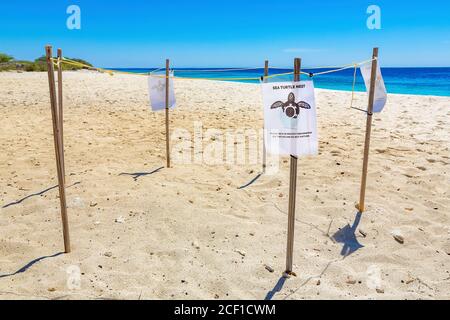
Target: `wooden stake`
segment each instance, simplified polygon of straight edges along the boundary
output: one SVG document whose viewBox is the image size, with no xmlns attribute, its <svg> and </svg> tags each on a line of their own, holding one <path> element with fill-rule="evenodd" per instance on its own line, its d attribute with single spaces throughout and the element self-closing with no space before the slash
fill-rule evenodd
<svg viewBox="0 0 450 320">
<path fill-rule="evenodd" d="M 285 276 L 290 276 L 293 272 L 293 252 L 294 242 L 295 220 L 296 191 L 297 177 L 297 157 L 291 154 L 290 159 L 290 179 L 289 196 L 288 219 L 287 251 Z M 294 81 L 300 81 L 301 59 L 299 58 L 295 58 L 294 63 Z"/>
<path fill-rule="evenodd" d="M 267 159 L 266 153 L 265 138 L 265 128 L 263 125 L 263 173 L 265 173 L 267 164 L 266 165 Z M 264 82 L 267 82 L 267 80 L 265 77 L 267 77 L 269 73 L 269 62 L 267 59 L 265 62 L 264 73 Z"/>
<path fill-rule="evenodd" d="M 52 114 L 53 130 L 54 143 L 58 177 L 58 182 L 61 213 L 63 230 L 65 252 L 68 253 L 71 251 L 70 247 L 69 226 L 67 212 L 65 189 L 60 151 L 61 149 L 60 138 L 58 127 L 59 117 L 58 119 L 56 90 L 54 68 L 52 58 L 52 46 L 46 46 L 46 52 L 49 86 L 51 109 Z"/>
<path fill-rule="evenodd" d="M 169 137 L 170 139 L 169 124 L 169 74 L 170 76 L 169 67 L 169 59 L 166 59 L 166 83 L 165 110 L 165 114 L 166 134 L 166 152 L 167 168 L 170 168 L 170 144 Z"/>
<path fill-rule="evenodd" d="M 64 148 L 63 121 L 63 87 L 62 83 L 63 81 L 62 76 L 63 78 L 62 71 L 62 63 L 59 63 L 57 67 L 58 81 L 58 119 L 59 129 L 58 127 L 60 142 L 60 152 L 62 164 L 63 177 L 64 185 L 65 183 L 65 161 Z M 62 49 L 58 49 L 57 51 L 57 55 L 60 60 L 62 57 Z"/>
<path fill-rule="evenodd" d="M 365 209 L 365 197 L 367 177 L 369 152 L 370 146 L 370 142 L 372 122 L 373 108 L 375 92 L 375 88 L 376 78 L 378 66 L 378 48 L 374 48 L 373 51 L 371 73 L 370 87 L 369 94 L 369 99 L 367 113 L 366 128 L 365 139 L 364 154 L 362 174 L 361 183 L 359 204 L 357 208 L 361 214 Z"/>
</svg>

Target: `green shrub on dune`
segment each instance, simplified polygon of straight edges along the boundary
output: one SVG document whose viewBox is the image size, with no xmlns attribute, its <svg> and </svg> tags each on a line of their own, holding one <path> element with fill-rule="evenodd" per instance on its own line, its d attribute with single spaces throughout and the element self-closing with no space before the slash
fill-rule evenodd
<svg viewBox="0 0 450 320">
<path fill-rule="evenodd" d="M 5 63 L 10 61 L 14 59 L 13 57 L 3 53 L 0 53 L 0 63 Z"/>
<path fill-rule="evenodd" d="M 13 57 L 3 53 L 0 53 L 0 71 L 13 71 L 40 72 L 47 71 L 47 64 L 46 57 L 42 56 L 38 58 L 33 61 L 28 61 L 14 60 Z M 66 64 L 62 64 L 64 70 L 79 70 L 84 68 L 84 67 Z M 69 59 L 91 67 L 93 65 L 84 60 L 76 58 L 71 58 Z"/>
<path fill-rule="evenodd" d="M 11 70 L 15 69 L 15 63 L 13 62 L 14 58 L 12 56 L 2 53 L 0 53 L 0 71 L 4 71 Z"/>
</svg>

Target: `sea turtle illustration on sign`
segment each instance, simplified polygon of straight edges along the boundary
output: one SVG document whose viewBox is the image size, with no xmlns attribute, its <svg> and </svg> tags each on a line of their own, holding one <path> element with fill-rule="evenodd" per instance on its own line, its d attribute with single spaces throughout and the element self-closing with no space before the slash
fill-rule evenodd
<svg viewBox="0 0 450 320">
<path fill-rule="evenodd" d="M 271 105 L 270 109 L 276 109 L 281 108 L 282 112 L 280 115 L 282 121 L 285 127 L 292 128 L 296 128 L 298 123 L 297 119 L 299 118 L 300 114 L 300 109 L 311 109 L 311 106 L 307 103 L 303 101 L 295 102 L 295 95 L 291 92 L 288 96 L 287 102 L 277 101 Z"/>
<path fill-rule="evenodd" d="M 156 85 L 155 84 L 152 88 L 160 92 L 164 91 L 165 89 L 165 82 L 163 80 L 159 80 Z"/>
<path fill-rule="evenodd" d="M 282 108 L 283 112 L 287 117 L 296 119 L 300 114 L 300 108 L 309 109 L 311 109 L 311 106 L 307 103 L 303 101 L 301 101 L 297 103 L 295 101 L 295 97 L 294 93 L 290 92 L 288 96 L 288 101 L 283 103 L 282 101 L 278 101 L 272 104 L 271 109 Z"/>
</svg>

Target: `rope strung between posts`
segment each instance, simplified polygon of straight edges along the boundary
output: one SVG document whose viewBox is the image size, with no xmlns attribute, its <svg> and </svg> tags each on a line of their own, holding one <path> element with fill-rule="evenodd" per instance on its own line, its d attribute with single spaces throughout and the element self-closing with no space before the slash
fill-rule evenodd
<svg viewBox="0 0 450 320">
<path fill-rule="evenodd" d="M 58 69 L 61 64 L 61 58 L 59 57 L 58 56 L 56 64 L 54 61 L 54 64 Z"/>
<path fill-rule="evenodd" d="M 59 62 L 79 67 L 86 68 L 90 70 L 95 70 L 102 73 L 107 73 L 111 75 L 115 73 L 123 74 L 140 75 L 151 75 L 165 68 L 160 68 L 155 70 L 151 72 L 141 73 L 131 72 L 116 70 L 111 70 L 90 66 L 86 64 L 66 58 L 62 58 Z M 259 80 L 261 77 L 251 77 L 229 78 L 199 78 L 177 77 L 173 77 L 180 79 L 203 80 L 231 80 L 235 81 L 254 80 Z M 292 74 L 293 72 L 288 73 L 276 74 L 269 76 L 274 77 L 283 75 Z M 52 58 L 53 64 L 57 65 L 59 59 Z M 163 75 L 155 75 L 155 77 L 159 77 L 164 78 L 167 76 Z"/>
<path fill-rule="evenodd" d="M 182 77 L 176 77 L 176 76 L 173 78 L 177 79 L 181 79 L 198 80 L 214 80 L 221 81 L 219 80 L 238 81 L 242 81 L 257 80 L 261 80 L 261 77 L 240 77 L 242 78 L 237 77 L 233 78 L 234 77 L 226 78 L 202 78 Z M 288 72 L 286 73 L 274 74 L 269 76 L 263 77 L 266 78 L 271 78 L 288 75 L 293 74 L 293 72 Z M 165 79 L 165 76 L 161 76 L 164 77 Z"/>
<path fill-rule="evenodd" d="M 356 63 L 354 63 L 346 65 L 339 67 L 333 67 L 336 69 L 323 71 L 321 72 L 312 73 L 304 72 L 300 72 L 303 74 L 309 75 L 310 77 L 332 73 L 342 71 L 347 69 L 356 68 L 361 65 L 371 62 L 374 60 L 376 60 L 376 58 L 372 59 L 371 59 Z M 333 68 L 331 67 L 316 67 L 312 68 L 305 68 L 308 69 L 324 69 Z"/>
<path fill-rule="evenodd" d="M 166 68 L 159 68 L 157 69 L 156 69 L 150 72 L 149 74 L 152 74 L 162 70 Z"/>
<path fill-rule="evenodd" d="M 348 64 L 340 66 L 324 66 L 305 68 L 306 69 L 341 69 L 347 67 L 352 67 L 355 65 L 362 65 L 378 59 L 376 58 L 372 59 L 370 59 L 359 62 L 355 62 Z"/>
<path fill-rule="evenodd" d="M 110 70 L 102 68 L 96 67 L 91 66 L 80 62 L 76 61 L 63 57 L 62 57 L 60 61 L 62 63 L 79 67 L 86 68 L 90 70 L 94 70 L 103 73 L 107 73 L 111 75 L 115 73 L 127 74 L 138 75 L 147 75 L 150 73 L 139 73 L 123 71 L 115 70 Z M 53 63 L 57 66 L 57 59 L 52 58 Z"/>
<path fill-rule="evenodd" d="M 66 64 L 97 71 L 103 73 L 107 73 L 112 76 L 116 73 L 122 74 L 151 76 L 155 77 L 166 78 L 166 75 L 156 75 L 155 73 L 166 68 L 159 68 L 150 72 L 140 73 L 117 70 L 111 70 L 95 67 L 70 59 L 63 57 L 58 57 L 57 59 L 51 58 L 54 65 L 58 67 L 64 63 Z M 310 77 L 338 72 L 352 68 L 354 68 L 350 108 L 365 112 L 367 111 L 359 108 L 353 107 L 357 70 L 358 66 L 371 62 L 378 58 L 374 58 L 357 63 L 350 64 L 330 70 L 315 73 L 302 71 L 301 73 Z M 213 78 L 215 77 L 207 78 L 181 77 L 171 76 L 176 79 L 199 80 L 208 80 L 221 81 L 225 80 L 232 81 L 251 81 L 256 80 L 264 81 L 264 79 L 268 79 L 276 77 L 285 76 L 294 74 L 294 71 L 289 72 L 257 77 L 245 77 Z M 178 70 L 173 69 L 174 74 L 182 72 L 229 72 L 234 71 L 257 70 L 263 68 L 236 68 L 232 69 L 218 69 L 210 70 L 206 69 Z M 331 67 L 315 67 L 307 69 L 325 69 Z M 273 69 L 284 69 L 282 68 L 270 68 Z"/>
<path fill-rule="evenodd" d="M 52 58 L 53 63 L 57 66 L 60 64 L 66 64 L 89 69 L 90 70 L 94 70 L 103 73 L 107 73 L 111 75 L 115 73 L 135 75 L 153 75 L 156 77 L 160 77 L 165 78 L 165 75 L 154 75 L 155 73 L 164 69 L 165 68 L 159 68 L 150 72 L 144 72 L 142 73 L 117 70 L 111 70 L 92 66 L 63 57 L 56 59 Z M 178 79 L 199 80 L 212 80 L 245 81 L 258 80 L 290 75 L 294 73 L 293 70 L 292 72 L 280 73 L 262 77 L 234 77 L 224 78 L 216 77 L 206 78 L 180 77 L 174 76 L 172 77 Z M 307 75 L 311 78 L 315 76 L 327 74 L 341 71 L 352 68 L 355 68 L 354 79 L 352 93 L 352 103 L 353 101 L 353 95 L 356 78 L 356 70 L 358 66 L 375 60 L 376 59 L 371 59 L 360 62 L 342 66 L 332 70 L 328 70 L 314 73 L 301 71 L 301 74 Z M 239 71 L 263 69 L 261 68 L 241 68 L 237 69 L 219 69 L 211 70 L 203 69 L 181 70 L 173 70 L 174 73 L 191 72 L 224 72 Z M 315 67 L 307 69 L 325 69 L 331 67 Z M 273 69 L 284 69 L 282 68 L 270 68 Z"/>
<path fill-rule="evenodd" d="M 203 72 L 207 73 L 212 72 L 226 72 L 239 71 L 256 70 L 265 69 L 262 67 L 251 67 L 247 68 L 233 68 L 213 69 L 174 69 L 175 72 L 187 72 L 191 73 L 198 72 Z M 277 70 L 294 70 L 291 68 L 271 67 L 268 69 Z"/>
<path fill-rule="evenodd" d="M 223 72 L 242 71 L 253 70 L 264 69 L 260 67 L 256 67 L 254 68 L 234 68 L 214 69 L 174 69 L 175 72 L 180 73 L 184 73 L 182 72 L 188 73 L 203 72 L 207 73 L 211 72 Z M 276 69 L 274 68 L 273 68 L 271 69 Z"/>
</svg>

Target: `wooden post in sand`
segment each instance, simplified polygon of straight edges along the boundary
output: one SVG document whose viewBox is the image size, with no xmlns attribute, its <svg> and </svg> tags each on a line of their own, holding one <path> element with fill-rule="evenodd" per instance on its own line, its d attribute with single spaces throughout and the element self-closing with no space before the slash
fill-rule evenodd
<svg viewBox="0 0 450 320">
<path fill-rule="evenodd" d="M 286 269 L 284 275 L 286 277 L 290 276 L 293 272 L 293 252 L 294 242 L 295 220 L 296 191 L 297 177 L 297 157 L 291 154 L 290 159 L 290 179 L 289 196 L 288 219 L 287 251 L 286 264 Z M 294 81 L 300 81 L 301 59 L 299 58 L 295 58 L 294 63 Z"/>
<path fill-rule="evenodd" d="M 376 77 L 377 73 L 378 65 L 378 48 L 374 48 L 373 51 L 371 71 L 371 75 L 368 106 L 367 112 L 366 129 L 365 137 L 364 154 L 362 174 L 359 203 L 357 208 L 360 213 L 364 212 L 365 208 L 365 197 L 367 177 L 369 152 L 372 122 L 373 109 L 375 90 Z"/>
<path fill-rule="evenodd" d="M 266 171 L 267 161 L 266 151 L 265 140 L 265 126 L 263 126 L 263 166 L 263 173 L 267 172 Z M 264 79 L 263 77 L 264 82 L 267 82 L 266 76 L 267 77 L 269 73 L 269 61 L 267 60 L 265 61 L 264 74 Z"/>
<path fill-rule="evenodd" d="M 61 63 L 62 55 L 62 48 L 57 50 L 58 63 L 57 67 L 58 81 L 58 117 L 60 144 L 60 151 L 62 162 L 63 180 L 65 185 L 65 165 L 64 146 L 63 131 L 64 133 L 63 126 L 63 87 L 62 83 L 63 79 L 62 68 L 62 61 Z"/>
<path fill-rule="evenodd" d="M 59 126 L 59 121 L 57 99 L 55 80 L 54 69 L 52 58 L 52 46 L 46 46 L 46 56 L 48 72 L 49 87 L 51 108 L 53 127 L 53 134 L 57 168 L 59 193 L 63 232 L 65 252 L 68 253 L 71 251 L 70 247 L 69 226 L 67 212 L 64 178 L 64 173 L 63 175 L 61 148 L 62 144 Z"/>
<path fill-rule="evenodd" d="M 165 114 L 166 134 L 166 152 L 167 168 L 170 168 L 170 144 L 169 137 L 170 139 L 169 124 L 169 78 L 170 74 L 169 67 L 169 59 L 166 59 L 166 82 L 165 103 Z"/>
</svg>

